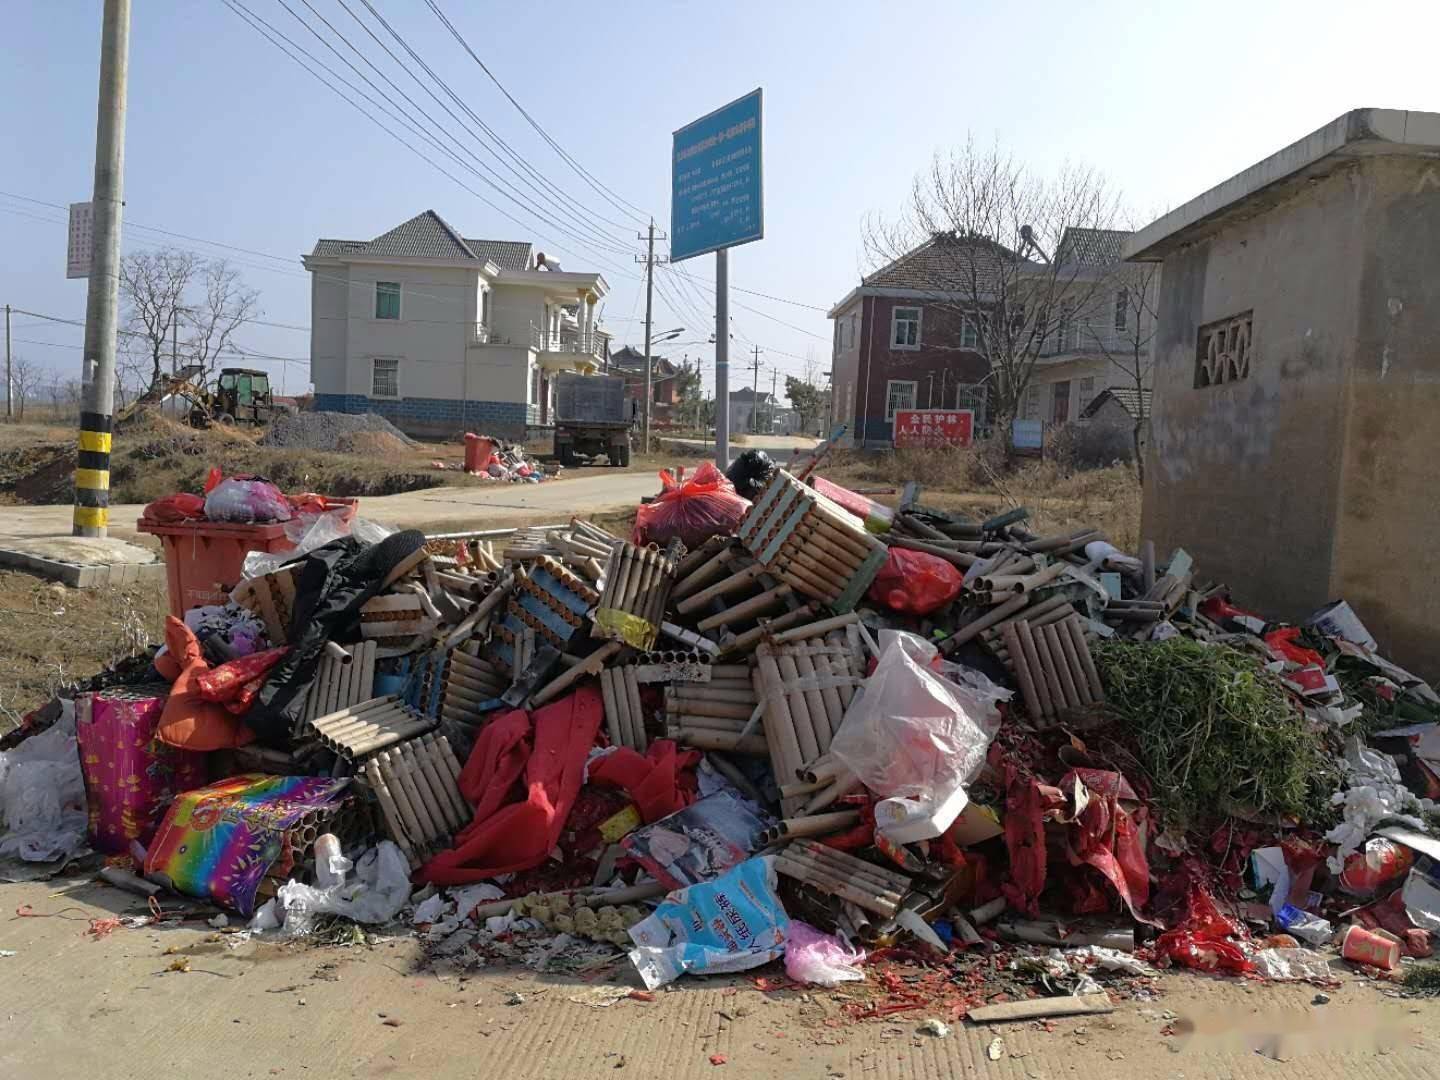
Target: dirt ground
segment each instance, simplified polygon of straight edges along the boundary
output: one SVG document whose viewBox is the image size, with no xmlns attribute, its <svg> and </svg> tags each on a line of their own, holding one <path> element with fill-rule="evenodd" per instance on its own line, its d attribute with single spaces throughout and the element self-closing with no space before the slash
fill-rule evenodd
<svg viewBox="0 0 1440 1080">
<path fill-rule="evenodd" d="M 0 919 L 0 985 L 0 1076 L 24 1080 L 232 1077 L 578 1078 L 613 1075 L 658 1080 L 723 1077 L 906 1080 L 976 1075 L 1034 1080 L 1097 1076 L 1148 1078 L 1250 1077 L 1355 1080 L 1434 1077 L 1440 1003 L 1387 998 L 1376 984 L 1346 972 L 1328 1004 L 1313 1004 L 1315 989 L 1173 974 L 1161 980 L 1154 1000 L 1119 1002 L 1114 1014 L 983 1027 L 959 1021 L 943 1039 L 917 1033 L 925 1009 L 855 1023 L 844 1019 L 847 990 L 761 989 L 754 977 L 784 982 L 778 964 L 736 978 L 685 978 L 650 1002 L 623 997 L 602 1008 L 612 986 L 639 988 L 625 961 L 581 975 L 487 968 L 468 974 L 429 968 L 415 940 L 405 935 L 364 947 L 285 945 L 254 939 L 232 948 L 198 919 L 178 928 L 97 929 L 90 920 L 146 911 L 134 897 L 82 880 L 0 885 L 3 909 L 34 914 Z"/>
</svg>

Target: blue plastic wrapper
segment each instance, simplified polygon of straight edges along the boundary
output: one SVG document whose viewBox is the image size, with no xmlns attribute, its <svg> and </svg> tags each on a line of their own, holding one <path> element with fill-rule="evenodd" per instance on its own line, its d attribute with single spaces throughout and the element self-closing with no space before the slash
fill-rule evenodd
<svg viewBox="0 0 1440 1080">
<path fill-rule="evenodd" d="M 776 877 L 771 856 L 745 860 L 719 878 L 670 893 L 652 915 L 629 929 L 636 946 L 629 955 L 647 988 L 653 990 L 688 972 L 699 974 L 729 973 L 759 966 L 783 955 L 790 921 L 776 892 Z"/>
</svg>

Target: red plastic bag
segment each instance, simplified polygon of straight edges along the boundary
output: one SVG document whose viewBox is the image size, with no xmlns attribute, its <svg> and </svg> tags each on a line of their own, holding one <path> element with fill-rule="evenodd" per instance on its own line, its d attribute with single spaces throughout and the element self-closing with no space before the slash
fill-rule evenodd
<svg viewBox="0 0 1440 1080">
<path fill-rule="evenodd" d="M 928 614 L 953 601 L 963 586 L 963 576 L 959 569 L 949 562 L 931 554 L 892 546 L 883 565 L 866 594 L 871 599 L 901 613 L 922 616 Z"/>
<path fill-rule="evenodd" d="M 186 493 L 176 493 L 156 500 L 147 505 L 141 516 L 145 519 L 165 524 L 178 523 L 188 520 L 203 520 L 205 502 L 202 496 Z"/>
<path fill-rule="evenodd" d="M 1301 666 L 1318 665 L 1323 669 L 1325 665 L 1324 657 L 1316 651 L 1295 643 L 1302 631 L 1297 627 L 1288 627 L 1275 630 L 1263 635 L 1263 639 L 1272 651 Z"/>
<path fill-rule="evenodd" d="M 1234 973 L 1246 973 L 1254 970 L 1254 966 L 1239 943 L 1231 939 L 1245 937 L 1246 931 L 1238 921 L 1222 913 L 1208 887 L 1200 880 L 1196 869 L 1188 866 L 1185 871 L 1190 877 L 1186 893 L 1186 915 L 1174 928 L 1158 937 L 1154 947 L 1157 958 L 1166 958 L 1183 966 L 1206 971 L 1228 971 Z"/>
<path fill-rule="evenodd" d="M 678 536 L 688 549 L 694 549 L 712 536 L 733 533 L 750 507 L 750 502 L 739 495 L 733 485 L 713 463 L 707 462 L 698 468 L 689 480 L 679 484 L 667 470 L 659 474 L 664 489 L 652 503 L 639 507 L 631 542 L 637 545 L 653 543 L 663 545 Z"/>
</svg>

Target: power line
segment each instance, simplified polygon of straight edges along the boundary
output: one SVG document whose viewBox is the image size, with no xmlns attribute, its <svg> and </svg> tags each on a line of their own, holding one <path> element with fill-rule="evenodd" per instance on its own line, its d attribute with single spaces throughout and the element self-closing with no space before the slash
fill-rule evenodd
<svg viewBox="0 0 1440 1080">
<path fill-rule="evenodd" d="M 598 193 L 618 209 L 633 216 L 643 227 L 652 216 L 622 198 L 597 179 L 563 148 L 520 104 L 499 80 L 440 9 L 434 0 L 426 0 L 426 4 L 455 39 L 531 126 L 560 157 Z"/>
</svg>

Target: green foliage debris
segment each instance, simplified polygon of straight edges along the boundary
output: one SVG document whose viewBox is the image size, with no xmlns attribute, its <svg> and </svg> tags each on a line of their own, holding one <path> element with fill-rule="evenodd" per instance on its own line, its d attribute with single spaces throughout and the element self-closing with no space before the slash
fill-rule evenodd
<svg viewBox="0 0 1440 1080">
<path fill-rule="evenodd" d="M 1201 828 L 1240 808 L 1260 816 L 1291 817 L 1313 828 L 1326 828 L 1336 815 L 1328 800 L 1341 779 L 1323 732 L 1309 723 L 1274 676 L 1263 670 L 1256 656 L 1225 645 L 1208 645 L 1183 636 L 1159 643 L 1114 640 L 1096 645 L 1094 652 L 1106 692 L 1108 710 L 1120 723 L 1124 737 L 1153 782 L 1153 797 L 1168 825 L 1181 829 Z"/>
</svg>

